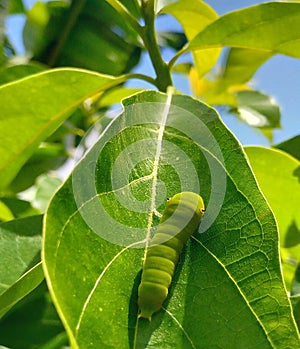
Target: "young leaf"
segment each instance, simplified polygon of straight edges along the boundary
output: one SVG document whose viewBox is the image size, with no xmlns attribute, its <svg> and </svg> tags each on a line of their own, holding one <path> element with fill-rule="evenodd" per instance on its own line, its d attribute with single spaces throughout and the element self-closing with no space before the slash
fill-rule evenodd
<svg viewBox="0 0 300 349">
<path fill-rule="evenodd" d="M 161 13 L 167 13 L 173 15 L 180 23 L 189 41 L 190 41 L 209 24 L 216 20 L 218 17 L 217 13 L 207 4 L 200 0 L 189 0 L 188 2 L 184 0 L 180 0 L 166 6 L 161 9 Z M 221 51 L 218 47 L 206 50 L 200 50 L 192 53 L 199 77 L 202 76 L 210 70 L 216 63 Z"/>
</svg>

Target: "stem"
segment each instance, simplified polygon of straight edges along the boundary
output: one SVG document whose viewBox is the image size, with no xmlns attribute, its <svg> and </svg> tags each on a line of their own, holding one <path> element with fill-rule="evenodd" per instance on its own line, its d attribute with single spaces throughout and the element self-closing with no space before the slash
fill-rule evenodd
<svg viewBox="0 0 300 349">
<path fill-rule="evenodd" d="M 161 92 L 166 92 L 169 85 L 173 85 L 172 79 L 168 65 L 163 61 L 156 37 L 155 30 L 154 19 L 155 21 L 154 4 L 154 0 L 142 0 L 142 10 L 144 15 L 145 25 L 146 26 L 142 27 L 143 31 L 141 37 L 148 52 L 157 76 L 155 80 L 156 82 L 155 84 Z"/>
<path fill-rule="evenodd" d="M 154 79 L 149 76 L 143 74 L 135 73 L 128 73 L 130 74 L 126 74 L 122 76 L 127 77 L 127 80 L 132 79 L 140 79 L 145 81 L 158 87 L 157 84 L 156 79 Z"/>
<path fill-rule="evenodd" d="M 171 70 L 177 60 L 180 56 L 188 51 L 187 47 L 183 47 L 182 49 L 177 52 L 169 62 L 168 66 L 170 70 Z"/>
</svg>

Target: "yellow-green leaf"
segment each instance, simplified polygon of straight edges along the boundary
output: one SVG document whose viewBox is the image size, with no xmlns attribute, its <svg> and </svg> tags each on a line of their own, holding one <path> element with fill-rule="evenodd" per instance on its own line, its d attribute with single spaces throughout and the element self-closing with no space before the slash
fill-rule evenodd
<svg viewBox="0 0 300 349">
<path fill-rule="evenodd" d="M 161 13 L 168 13 L 172 15 L 180 22 L 189 41 L 190 41 L 209 24 L 216 20 L 218 17 L 217 13 L 207 4 L 200 0 L 180 0 L 168 5 L 161 10 Z M 220 54 L 220 49 L 214 48 L 210 49 L 193 52 L 193 56 L 199 77 L 202 76 L 210 70 L 216 63 Z"/>
<path fill-rule="evenodd" d="M 300 3 L 292 2 L 270 2 L 231 12 L 224 15 L 200 32 L 188 45 L 189 50 L 212 48 L 223 46 L 239 47 L 257 49 L 272 53 L 279 53 L 295 57 L 300 57 Z"/>
</svg>

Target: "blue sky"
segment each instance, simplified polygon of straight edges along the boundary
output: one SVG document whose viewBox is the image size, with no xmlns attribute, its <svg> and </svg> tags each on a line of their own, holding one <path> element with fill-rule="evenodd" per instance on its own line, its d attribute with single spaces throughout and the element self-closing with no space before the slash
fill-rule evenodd
<svg viewBox="0 0 300 349">
<path fill-rule="evenodd" d="M 252 86 L 261 91 L 274 97 L 281 107 L 282 116 L 281 119 L 282 128 L 274 131 L 274 143 L 279 143 L 300 133 L 300 60 L 280 55 L 276 55 L 268 61 L 258 70 L 253 79 Z M 244 145 L 269 145 L 269 141 L 258 131 L 237 120 L 234 116 L 227 114 L 222 111 L 222 118 L 227 125 Z M 207 0 L 206 2 L 216 10 L 220 15 L 239 8 L 253 5 L 262 2 L 253 0 L 228 0 L 224 1 L 216 0 Z M 22 48 L 21 43 L 22 39 L 21 30 L 23 20 L 20 16 L 15 18 L 7 23 L 7 30 L 10 37 L 19 48 L 20 53 L 22 53 Z M 173 78 L 177 88 L 190 95 L 188 80 L 178 75 Z M 140 64 L 135 70 L 147 74 L 152 75 L 153 71 L 151 63 L 146 55 Z M 173 28 L 180 29 L 179 24 L 171 18 L 166 21 L 158 21 L 157 26 L 158 30 L 173 29 Z M 36 1 L 34 0 L 25 0 L 26 5 L 29 7 Z M 165 52 L 166 59 L 169 59 L 170 51 Z"/>
</svg>

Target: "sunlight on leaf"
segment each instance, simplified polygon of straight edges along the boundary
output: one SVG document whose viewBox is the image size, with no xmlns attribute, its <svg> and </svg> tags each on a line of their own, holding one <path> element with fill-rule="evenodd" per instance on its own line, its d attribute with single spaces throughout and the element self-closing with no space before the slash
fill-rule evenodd
<svg viewBox="0 0 300 349">
<path fill-rule="evenodd" d="M 257 185 L 244 153 L 238 142 L 223 124 L 215 110 L 189 97 L 148 91 L 131 97 L 123 102 L 124 110 L 109 126 L 96 143 L 77 165 L 71 176 L 54 196 L 46 213 L 43 249 L 43 263 L 47 281 L 51 294 L 74 348 L 88 348 L 110 347 L 114 348 L 151 347 L 223 347 L 224 339 L 234 347 L 283 348 L 288 346 L 297 347 L 299 339 L 282 279 L 278 250 L 278 234 L 274 217 Z M 188 243 L 182 255 L 163 309 L 153 316 L 151 323 L 144 319 L 137 320 L 137 288 L 139 284 L 145 241 L 153 234 L 167 197 L 184 190 L 199 192 L 205 201 L 206 212 L 199 231 Z"/>
<path fill-rule="evenodd" d="M 191 0 L 187 1 L 183 0 L 178 1 L 168 5 L 161 10 L 161 13 L 167 13 L 173 15 L 180 23 L 189 41 L 190 41 L 209 24 L 216 20 L 218 17 L 217 13 L 207 4 L 200 0 Z M 214 48 L 213 49 L 201 50 L 193 52 L 193 56 L 198 75 L 200 77 L 207 73 L 216 63 L 222 50 Z"/>
<path fill-rule="evenodd" d="M 286 2 L 270 2 L 231 12 L 222 16 L 198 34 L 189 44 L 188 49 L 191 50 L 204 49 L 222 46 L 227 46 L 254 49 L 260 49 L 266 52 L 273 53 L 279 53 L 298 58 L 300 57 L 300 46 L 298 43 L 300 39 L 300 28 L 299 24 L 300 18 L 300 3 Z"/>
<path fill-rule="evenodd" d="M 58 69 L 36 74 L 9 84 L 0 86 L 0 97 L 2 108 L 0 120 L 0 130 L 7 130 L 2 135 L 2 140 L 0 148 L 0 187 L 4 188 L 14 178 L 18 171 L 39 145 L 44 140 L 57 129 L 76 107 L 82 103 L 85 99 L 106 89 L 113 80 L 118 81 L 119 80 L 109 76 L 77 69 L 69 69 Z M 16 103 L 16 101 L 22 101 L 22 103 Z"/>
</svg>

